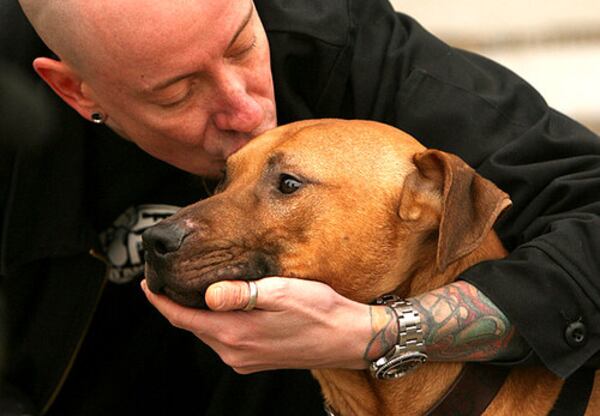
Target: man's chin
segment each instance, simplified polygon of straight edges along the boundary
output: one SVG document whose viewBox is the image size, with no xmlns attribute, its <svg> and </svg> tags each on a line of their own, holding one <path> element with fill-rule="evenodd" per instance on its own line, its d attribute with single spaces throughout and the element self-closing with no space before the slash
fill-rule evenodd
<svg viewBox="0 0 600 416">
<path fill-rule="evenodd" d="M 183 169 L 188 172 L 198 176 L 204 177 L 210 179 L 219 179 L 222 177 L 226 162 L 225 160 L 209 160 L 211 161 L 206 161 L 202 164 L 197 165 L 192 167 L 192 169 Z"/>
</svg>

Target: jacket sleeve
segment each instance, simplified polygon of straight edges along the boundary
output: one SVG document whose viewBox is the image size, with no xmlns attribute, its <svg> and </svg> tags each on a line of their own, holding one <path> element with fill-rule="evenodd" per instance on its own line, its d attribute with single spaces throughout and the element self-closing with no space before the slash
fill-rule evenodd
<svg viewBox="0 0 600 416">
<path fill-rule="evenodd" d="M 504 311 L 544 364 L 559 376 L 566 377 L 591 360 L 600 349 L 600 139 L 589 130 L 549 107 L 540 95 L 526 82 L 502 66 L 480 56 L 450 47 L 427 32 L 409 17 L 393 12 L 386 1 L 357 1 L 353 2 L 352 20 L 354 41 L 350 83 L 355 117 L 380 120 L 408 131 L 427 146 L 455 153 L 510 195 L 514 205 L 497 224 L 496 229 L 510 253 L 506 259 L 482 263 L 465 272 L 461 278 L 476 286 Z"/>
<path fill-rule="evenodd" d="M 19 154 L 24 147 L 34 144 L 42 134 L 46 125 L 47 117 L 44 107 L 46 103 L 37 93 L 37 87 L 23 73 L 18 66 L 0 60 L 0 95 L 2 102 L 0 106 L 0 413 L 7 416 L 14 415 L 37 414 L 30 398 L 9 383 L 5 378 L 13 358 L 10 347 L 15 345 L 11 336 L 15 328 L 9 314 L 14 311 L 6 306 L 9 302 L 6 291 L 6 281 L 8 277 L 8 271 L 6 267 L 5 256 L 7 244 L 6 227 L 5 221 L 8 216 L 8 206 L 12 196 L 12 184 L 15 180 L 14 175 L 15 168 L 18 162 Z"/>
</svg>

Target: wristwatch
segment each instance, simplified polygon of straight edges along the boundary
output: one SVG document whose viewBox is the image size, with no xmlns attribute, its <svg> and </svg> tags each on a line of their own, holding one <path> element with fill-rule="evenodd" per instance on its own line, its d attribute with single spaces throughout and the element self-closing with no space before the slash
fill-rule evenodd
<svg viewBox="0 0 600 416">
<path fill-rule="evenodd" d="M 389 306 L 396 315 L 398 326 L 398 339 L 396 344 L 384 355 L 371 363 L 370 368 L 371 375 L 375 378 L 380 379 L 393 379 L 401 377 L 426 362 L 427 358 L 425 350 L 421 325 L 420 315 L 408 300 L 405 300 L 395 295 L 384 295 L 376 300 L 374 304 Z"/>
</svg>

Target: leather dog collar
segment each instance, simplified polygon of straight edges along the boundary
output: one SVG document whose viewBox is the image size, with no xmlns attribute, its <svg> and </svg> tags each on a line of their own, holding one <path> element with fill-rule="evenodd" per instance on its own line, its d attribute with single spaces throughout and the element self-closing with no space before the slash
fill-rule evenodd
<svg viewBox="0 0 600 416">
<path fill-rule="evenodd" d="M 478 416 L 482 414 L 497 394 L 504 383 L 510 369 L 509 367 L 489 365 L 477 363 L 467 363 L 464 367 L 459 376 L 443 397 L 425 414 L 428 416 L 444 416 L 458 414 L 465 416 Z M 335 410 L 325 402 L 324 409 L 327 416 L 338 416 Z"/>
<path fill-rule="evenodd" d="M 457 379 L 447 392 L 426 414 L 428 416 L 443 416 L 459 414 L 466 416 L 474 416 L 481 415 L 493 400 L 503 385 L 511 367 L 491 365 L 478 363 L 467 363 L 463 368 Z"/>
</svg>

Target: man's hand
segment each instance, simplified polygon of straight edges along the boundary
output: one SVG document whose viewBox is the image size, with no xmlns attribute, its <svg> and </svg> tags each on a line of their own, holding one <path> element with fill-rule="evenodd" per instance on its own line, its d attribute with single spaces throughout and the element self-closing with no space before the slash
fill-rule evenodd
<svg viewBox="0 0 600 416">
<path fill-rule="evenodd" d="M 389 307 L 366 305 L 352 301 L 338 294 L 328 286 L 319 282 L 289 278 L 271 277 L 256 281 L 258 292 L 256 308 L 248 312 L 240 311 L 247 305 L 249 297 L 249 284 L 242 281 L 224 281 L 213 284 L 207 290 L 205 300 L 211 311 L 186 308 L 165 297 L 151 293 L 143 281 L 142 286 L 148 299 L 174 326 L 190 331 L 217 352 L 223 361 L 239 373 L 244 374 L 271 369 L 292 368 L 308 369 L 325 368 L 363 369 L 387 352 L 397 341 L 398 328 L 395 315 Z M 420 312 L 429 361 L 467 361 L 514 360 L 524 356 L 528 348 L 504 314 L 486 297 L 469 283 L 460 281 L 410 299 Z"/>
<path fill-rule="evenodd" d="M 244 374 L 278 368 L 366 368 L 368 364 L 363 355 L 373 336 L 371 329 L 371 307 L 342 297 L 325 284 L 313 281 L 287 278 L 270 277 L 256 281 L 258 292 L 257 305 L 251 312 L 240 311 L 248 302 L 248 283 L 241 281 L 224 281 L 213 284 L 207 291 L 205 299 L 211 311 L 188 308 L 179 305 L 164 296 L 157 295 L 149 291 L 145 281 L 141 284 L 148 299 L 174 326 L 190 331 L 217 352 L 223 361 L 239 373 Z M 376 307 L 377 310 L 384 311 L 384 307 Z"/>
</svg>

